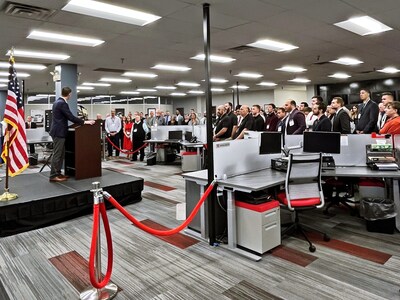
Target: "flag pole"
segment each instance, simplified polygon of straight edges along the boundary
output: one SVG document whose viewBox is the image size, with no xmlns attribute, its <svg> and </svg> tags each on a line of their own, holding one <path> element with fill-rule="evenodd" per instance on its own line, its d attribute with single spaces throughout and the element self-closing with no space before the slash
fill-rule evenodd
<svg viewBox="0 0 400 300">
<path fill-rule="evenodd" d="M 5 188 L 5 192 L 1 195 L 0 196 L 0 201 L 9 201 L 18 198 L 18 195 L 14 193 L 10 193 L 9 190 L 9 145 L 10 145 L 9 132 L 11 125 L 8 125 L 7 128 L 7 132 L 6 137 L 7 135 L 6 148 L 6 154 L 7 152 L 6 161 L 6 169 Z"/>
</svg>

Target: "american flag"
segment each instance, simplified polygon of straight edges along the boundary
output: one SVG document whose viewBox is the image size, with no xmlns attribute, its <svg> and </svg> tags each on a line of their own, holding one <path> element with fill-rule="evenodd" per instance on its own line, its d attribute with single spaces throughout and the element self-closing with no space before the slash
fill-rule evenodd
<svg viewBox="0 0 400 300">
<path fill-rule="evenodd" d="M 8 134 L 9 146 L 9 162 L 8 166 L 9 174 L 12 177 L 19 174 L 29 166 L 29 162 L 27 150 L 25 122 L 24 115 L 23 100 L 21 96 L 19 84 L 16 71 L 14 67 L 14 60 L 12 56 L 10 56 L 9 78 L 8 91 L 4 116 L 4 120 L 7 125 L 6 137 L 1 156 L 5 161 L 7 156 L 7 150 L 6 143 Z"/>
</svg>

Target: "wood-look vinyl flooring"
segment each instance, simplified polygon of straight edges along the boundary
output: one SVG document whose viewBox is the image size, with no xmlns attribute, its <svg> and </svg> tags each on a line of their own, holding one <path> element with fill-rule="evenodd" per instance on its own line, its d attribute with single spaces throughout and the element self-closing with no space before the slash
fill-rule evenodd
<svg viewBox="0 0 400 300">
<path fill-rule="evenodd" d="M 194 299 L 291 299 L 372 299 L 400 299 L 400 233 L 392 235 L 366 232 L 364 220 L 351 216 L 345 209 L 333 208 L 335 216 L 327 217 L 319 210 L 300 215 L 303 222 L 326 231 L 333 239 L 341 242 L 348 247 L 357 246 L 358 251 L 374 250 L 387 258 L 381 261 L 374 260 L 339 249 L 326 243 L 316 243 L 317 251 L 310 253 L 306 242 L 298 237 L 283 238 L 282 246 L 264 255 L 260 262 L 252 261 L 221 247 L 212 247 L 202 240 L 183 249 L 142 231 L 134 226 L 115 209 L 107 211 L 113 237 L 114 261 L 112 280 L 121 290 L 115 299 L 155 299 L 159 300 Z M 87 265 L 93 219 L 90 215 L 52 226 L 0 239 L 0 300 L 65 299 L 79 299 L 79 293 L 88 280 Z M 148 223 L 155 222 L 161 226 L 173 228 L 180 224 L 176 219 L 175 204 L 185 202 L 185 186 L 179 166 L 158 165 L 148 166 L 141 161 L 130 164 L 107 161 L 102 166 L 140 177 L 147 181 L 175 189 L 166 191 L 145 184 L 141 202 L 127 206 L 128 211 L 138 219 Z M 73 255 L 72 270 L 60 270 L 54 264 L 55 260 L 65 268 Z M 103 274 L 107 263 L 106 250 L 103 237 Z M 30 168 L 27 172 L 38 172 L 39 168 Z M 63 274 L 73 274 L 72 278 Z M 5 171 L 0 170 L 0 177 Z"/>
</svg>

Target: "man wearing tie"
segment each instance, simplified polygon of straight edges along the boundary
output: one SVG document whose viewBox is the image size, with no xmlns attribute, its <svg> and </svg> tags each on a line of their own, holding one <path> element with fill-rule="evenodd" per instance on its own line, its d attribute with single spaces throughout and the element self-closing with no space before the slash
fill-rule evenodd
<svg viewBox="0 0 400 300">
<path fill-rule="evenodd" d="M 29 116 L 28 115 L 26 123 L 25 126 L 26 124 L 26 129 L 35 129 L 37 128 L 37 124 L 34 122 L 32 122 L 32 118 L 33 117 Z M 29 153 L 31 154 L 35 153 L 35 148 L 34 144 L 30 144 L 29 147 L 30 148 Z"/>
<path fill-rule="evenodd" d="M 378 120 L 377 125 L 379 130 L 383 128 L 387 120 L 387 116 L 385 112 L 385 108 L 387 105 L 388 104 L 393 102 L 394 100 L 392 93 L 388 92 L 383 92 L 381 98 L 381 104 L 380 102 L 378 106 L 379 108 Z"/>
</svg>

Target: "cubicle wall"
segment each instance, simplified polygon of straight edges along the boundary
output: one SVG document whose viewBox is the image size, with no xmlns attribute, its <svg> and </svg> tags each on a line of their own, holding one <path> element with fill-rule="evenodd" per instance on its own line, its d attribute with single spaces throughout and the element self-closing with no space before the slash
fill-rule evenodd
<svg viewBox="0 0 400 300">
<path fill-rule="evenodd" d="M 197 125 L 193 126 L 189 125 L 169 125 L 167 126 L 152 126 L 151 129 L 151 138 L 157 140 L 163 140 L 168 139 L 168 132 L 171 131 L 182 131 L 183 134 L 182 139 L 183 141 L 185 132 L 192 132 L 192 136 L 196 136 L 197 140 L 206 143 L 207 137 L 206 130 L 206 126 L 204 125 Z"/>
</svg>

